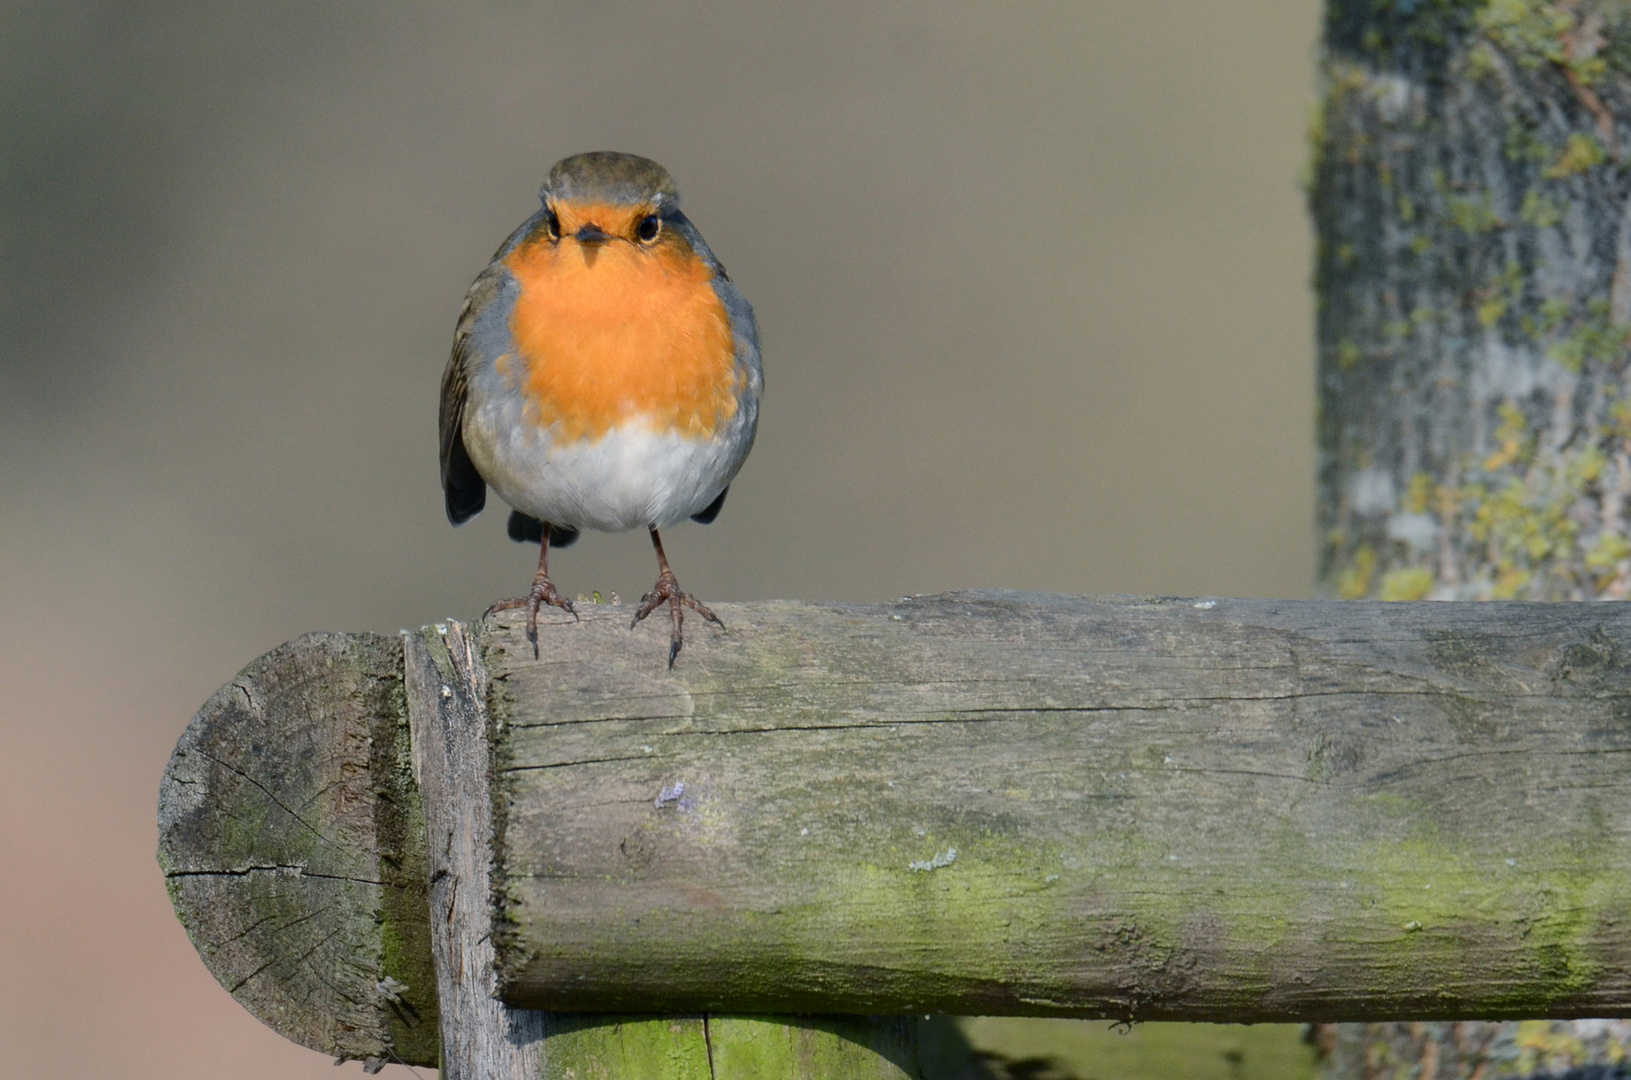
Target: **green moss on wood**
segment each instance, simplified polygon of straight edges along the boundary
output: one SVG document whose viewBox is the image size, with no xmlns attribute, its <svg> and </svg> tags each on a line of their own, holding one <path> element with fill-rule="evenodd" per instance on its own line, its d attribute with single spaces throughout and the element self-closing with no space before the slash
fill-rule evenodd
<svg viewBox="0 0 1631 1080">
<path fill-rule="evenodd" d="M 439 1057 L 439 1016 L 429 928 L 424 807 L 412 770 L 412 754 L 406 705 L 401 680 L 392 680 L 380 689 L 391 705 L 376 714 L 369 749 L 369 770 L 373 785 L 375 826 L 383 887 L 378 915 L 380 940 L 380 994 L 388 1014 L 386 1025 L 393 1053 L 400 1061 L 432 1065 Z"/>
<path fill-rule="evenodd" d="M 925 633 L 883 614 L 863 620 L 801 608 L 792 639 L 772 611 L 677 683 L 643 683 L 637 709 L 584 696 L 604 662 L 621 672 L 623 640 L 586 619 L 539 662 L 511 651 L 488 661 L 504 678 L 511 765 L 506 781 L 514 841 L 505 892 L 518 933 L 501 958 L 512 999 L 537 1007 L 824 1010 L 1095 1014 L 1135 1019 L 1276 1016 L 1276 987 L 1308 1008 L 1405 1008 L 1427 1014 L 1521 1015 L 1562 1010 L 1605 981 L 1612 920 L 1628 901 L 1618 856 L 1590 845 L 1613 828 L 1564 820 L 1558 807 L 1525 809 L 1516 845 L 1483 821 L 1513 818 L 1514 789 L 1446 788 L 1432 776 L 1520 758 L 1462 755 L 1465 745 L 1503 746 L 1541 722 L 1529 711 L 1576 692 L 1549 673 L 1557 647 L 1461 632 L 1411 646 L 1414 632 L 1393 638 L 1388 661 L 1334 660 L 1316 635 L 1272 645 L 1241 624 L 1217 640 L 1118 607 L 1112 632 L 1004 612 L 1024 681 L 963 690 L 969 668 L 938 651 L 950 641 L 938 620 L 967 609 L 949 600 Z M 1255 705 L 1211 706 L 1242 671 L 1279 672 L 1289 647 L 1298 673 Z M 1428 514 L 1447 494 L 1425 470 L 1404 487 L 1401 509 Z M 1155 701 L 1109 689 L 1142 684 L 1122 663 L 1160 667 Z M 1284 760 L 1234 759 L 1238 739 L 1290 755 Z M 1365 671 L 1366 697 L 1344 698 L 1337 672 Z M 1026 732 L 1023 777 L 1002 732 Z M 1304 678 L 1321 688 L 1319 705 L 1291 705 Z M 1342 993 L 1307 989 L 1340 969 Z M 1332 710 L 1352 709 L 1352 730 L 1334 722 Z"/>
<path fill-rule="evenodd" d="M 543 1080 L 708 1080 L 715 1080 L 710 1064 L 705 1022 L 702 1017 L 578 1016 L 570 1014 L 550 1014 L 546 1021 Z"/>
<path fill-rule="evenodd" d="M 784 1077 L 790 1080 L 918 1080 L 917 1026 L 913 1017 L 794 1018 L 748 1017 L 710 1017 L 706 1025 L 713 1071 L 712 1080 L 759 1080 L 766 1077 Z"/>
<path fill-rule="evenodd" d="M 550 1015 L 546 1022 L 544 1080 L 761 1080 L 769 1077 L 792 1080 L 917 1080 L 916 1025 L 913 1018 L 684 1016 L 671 1017 Z"/>
</svg>

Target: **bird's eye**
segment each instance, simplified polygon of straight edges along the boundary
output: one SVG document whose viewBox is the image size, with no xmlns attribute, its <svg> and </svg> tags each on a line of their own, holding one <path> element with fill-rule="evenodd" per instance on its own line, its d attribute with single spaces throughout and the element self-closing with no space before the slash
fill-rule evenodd
<svg viewBox="0 0 1631 1080">
<path fill-rule="evenodd" d="M 641 242 L 649 243 L 655 240 L 661 231 L 661 220 L 655 215 L 647 215 L 637 224 L 636 235 Z"/>
<path fill-rule="evenodd" d="M 561 233 L 560 221 L 556 213 L 551 209 L 546 218 L 546 227 L 548 235 L 551 240 L 559 240 Z"/>
</svg>

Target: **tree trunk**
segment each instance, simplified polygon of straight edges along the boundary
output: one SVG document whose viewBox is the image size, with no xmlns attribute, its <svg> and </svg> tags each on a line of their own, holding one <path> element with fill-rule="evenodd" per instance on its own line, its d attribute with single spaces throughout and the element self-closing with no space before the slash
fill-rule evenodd
<svg viewBox="0 0 1631 1080">
<path fill-rule="evenodd" d="M 1631 6 L 1610 0 L 1327 0 L 1323 102 L 1312 131 L 1311 203 L 1318 231 L 1321 588 L 1327 595 L 1397 599 L 1624 599 L 1631 594 L 1631 545 L 1624 522 L 1631 483 L 1631 402 L 1621 390 L 1631 318 L 1631 183 L 1625 169 L 1631 85 Z M 1333 1077 L 1505 1077 L 1622 1059 L 1631 1051 L 1631 1026 L 1579 1020 L 1573 1023 L 1337 1026 L 1316 1031 Z"/>
</svg>

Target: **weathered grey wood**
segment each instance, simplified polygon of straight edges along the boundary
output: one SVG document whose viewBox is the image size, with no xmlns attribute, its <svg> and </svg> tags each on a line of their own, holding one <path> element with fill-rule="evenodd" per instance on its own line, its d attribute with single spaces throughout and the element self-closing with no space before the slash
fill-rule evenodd
<svg viewBox="0 0 1631 1080">
<path fill-rule="evenodd" d="M 1078 599 L 1024 594 L 965 594 L 870 607 L 789 603 L 730 606 L 727 635 L 699 635 L 674 673 L 614 609 L 544 626 L 539 660 L 508 619 L 486 644 L 497 744 L 496 940 L 503 993 L 512 1003 L 555 1009 L 1096 1015 L 1227 1021 L 1607 1015 L 1631 1013 L 1631 684 L 1631 612 L 1616 605 L 1488 605 Z"/>
<path fill-rule="evenodd" d="M 1050 1013 L 1227 1020 L 1613 1015 L 1631 1012 L 1631 797 L 1624 774 L 1631 747 L 1631 612 L 1617 605 L 1419 604 L 1081 599 L 1023 594 L 963 594 L 870 607 L 776 602 L 723 607 L 730 633 L 697 636 L 673 673 L 617 610 L 589 606 L 582 624 L 545 621 L 538 662 L 508 621 L 484 641 L 501 845 L 493 892 L 498 963 L 512 1005 L 577 1011 Z M 375 857 L 384 765 L 407 751 L 374 733 L 401 728 L 403 706 L 384 639 L 333 635 L 301 640 L 262 659 L 199 714 L 164 782 L 162 854 L 182 916 L 217 974 L 274 1027 L 313 1046 L 378 1057 L 382 1014 L 379 907 L 366 893 L 393 863 Z M 433 1017 L 428 985 L 397 973 L 409 1005 Z"/>
<path fill-rule="evenodd" d="M 485 856 L 471 845 L 486 823 L 484 675 L 465 647 L 463 627 L 452 624 L 453 651 L 438 629 L 408 640 L 417 705 L 404 700 L 404 643 L 374 635 L 312 634 L 258 659 L 202 709 L 177 748 L 161 792 L 161 850 L 176 909 L 212 971 L 255 1015 L 290 1039 L 343 1058 L 361 1058 L 371 1073 L 389 1061 L 435 1065 L 440 1051 L 426 880 L 438 874 L 434 898 L 449 931 L 442 942 L 455 1013 L 446 1020 L 456 1037 L 449 1075 L 571 1077 L 580 1067 L 605 1077 L 690 1076 L 672 1054 L 675 1022 L 655 1017 L 557 1017 L 558 1039 L 537 1043 L 548 1017 L 491 1001 L 491 950 L 485 940 L 486 907 L 461 904 L 455 882 L 485 875 Z M 695 1018 L 679 1028 L 706 1078 L 776 1074 L 796 1079 L 839 1075 L 915 1076 L 915 1030 L 891 1018 L 806 1018 L 781 1021 L 728 1018 Z M 447 769 L 456 757 L 465 771 L 435 780 L 450 812 L 431 815 L 446 839 L 434 869 L 427 867 L 425 816 L 410 761 L 409 712 L 421 721 L 420 755 Z M 488 995 L 466 973 L 478 970 L 486 950 Z M 464 890 L 464 897 L 487 895 L 484 885 Z M 742 1071 L 770 1060 L 770 1073 Z M 540 1074 L 540 1057 L 551 1061 L 554 1070 Z"/>
<path fill-rule="evenodd" d="M 404 636 L 404 675 L 412 736 L 413 764 L 425 808 L 431 937 L 441 1018 L 442 1075 L 445 1080 L 539 1080 L 544 1031 L 542 1014 L 508 1007 L 496 998 L 490 872 L 492 858 L 489 722 L 486 708 L 487 676 L 463 625 L 452 621 Z"/>
<path fill-rule="evenodd" d="M 437 1013 L 428 952 L 422 817 L 409 769 L 399 641 L 374 635 L 312 634 L 284 645 L 251 664 L 204 705 L 181 737 L 162 781 L 159 806 L 159 860 L 178 914 L 211 972 L 251 1013 L 290 1039 L 341 1058 L 435 1064 Z"/>
<path fill-rule="evenodd" d="M 508 1007 L 497 999 L 489 870 L 493 860 L 487 674 L 465 626 L 451 621 L 405 637 L 404 673 L 413 743 L 413 764 L 426 807 L 431 938 L 441 1010 L 443 1080 L 571 1080 L 591 1076 L 625 1080 L 662 1076 L 677 1080 L 751 1080 L 771 1076 L 792 1080 L 906 1079 L 917 1076 L 915 1027 L 902 1018 L 814 1018 L 782 1021 L 749 1017 L 564 1016 Z"/>
</svg>

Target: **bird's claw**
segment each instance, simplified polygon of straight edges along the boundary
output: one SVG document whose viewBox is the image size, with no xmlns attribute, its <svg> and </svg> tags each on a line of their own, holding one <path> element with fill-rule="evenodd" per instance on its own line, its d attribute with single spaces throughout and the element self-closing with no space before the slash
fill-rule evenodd
<svg viewBox="0 0 1631 1080">
<path fill-rule="evenodd" d="M 691 594 L 683 592 L 672 572 L 664 569 L 652 590 L 644 595 L 631 621 L 631 630 L 664 603 L 669 603 L 672 627 L 667 666 L 672 669 L 683 644 L 683 607 L 690 607 L 705 619 L 723 630 L 725 625 L 708 607 Z"/>
<path fill-rule="evenodd" d="M 535 660 L 539 655 L 537 625 L 539 612 L 544 604 L 560 608 L 573 616 L 575 621 L 582 621 L 572 602 L 561 595 L 547 577 L 540 577 L 534 581 L 527 597 L 497 601 L 488 608 L 483 617 L 488 617 L 499 611 L 527 608 L 527 636 L 534 648 Z"/>
</svg>

